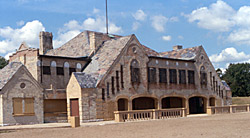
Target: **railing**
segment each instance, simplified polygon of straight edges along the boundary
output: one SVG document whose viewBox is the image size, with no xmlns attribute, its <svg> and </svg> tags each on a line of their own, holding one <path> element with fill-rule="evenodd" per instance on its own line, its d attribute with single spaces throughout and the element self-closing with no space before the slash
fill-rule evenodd
<svg viewBox="0 0 250 138">
<path fill-rule="evenodd" d="M 230 113 L 245 112 L 249 112 L 249 109 L 250 105 L 248 104 L 246 105 L 232 105 L 228 106 L 212 107 L 207 107 L 207 114 L 217 114 Z"/>
<path fill-rule="evenodd" d="M 176 118 L 181 117 L 185 117 L 186 115 L 186 108 L 175 108 L 173 109 L 158 109 L 142 110 L 124 111 L 116 111 L 114 112 L 115 116 L 115 121 L 118 122 L 135 121 L 144 120 L 159 119 Z"/>
</svg>

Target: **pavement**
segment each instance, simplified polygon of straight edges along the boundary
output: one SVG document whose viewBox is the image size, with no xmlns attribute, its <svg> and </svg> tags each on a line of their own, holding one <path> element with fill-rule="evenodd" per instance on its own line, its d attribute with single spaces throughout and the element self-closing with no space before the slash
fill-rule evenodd
<svg viewBox="0 0 250 138">
<path fill-rule="evenodd" d="M 39 124 L 25 125 L 21 125 L 5 126 L 0 126 L 0 130 L 11 130 L 28 129 L 36 129 L 40 128 L 38 129 L 45 128 L 58 128 L 71 127 L 71 124 L 69 123 L 45 123 L 43 124 Z M 88 126 L 106 125 L 109 124 L 116 124 L 117 122 L 116 123 L 113 119 L 112 121 L 106 121 L 94 122 L 80 123 L 81 127 Z"/>
</svg>

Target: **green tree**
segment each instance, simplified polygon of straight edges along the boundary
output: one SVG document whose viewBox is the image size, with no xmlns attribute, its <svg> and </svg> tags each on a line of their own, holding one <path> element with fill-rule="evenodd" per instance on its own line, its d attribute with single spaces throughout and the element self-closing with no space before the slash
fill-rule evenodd
<svg viewBox="0 0 250 138">
<path fill-rule="evenodd" d="M 229 69 L 226 69 L 225 73 L 222 77 L 228 84 L 230 86 L 232 93 L 233 96 L 250 96 L 250 64 L 248 63 L 239 63 L 235 64 L 230 64 L 228 68 Z"/>
<path fill-rule="evenodd" d="M 0 69 L 4 68 L 8 63 L 8 61 L 4 58 L 0 56 Z"/>
</svg>

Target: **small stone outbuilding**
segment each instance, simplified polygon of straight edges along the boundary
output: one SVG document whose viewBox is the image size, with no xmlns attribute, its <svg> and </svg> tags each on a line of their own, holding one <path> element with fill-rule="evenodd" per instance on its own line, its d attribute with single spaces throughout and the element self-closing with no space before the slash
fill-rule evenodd
<svg viewBox="0 0 250 138">
<path fill-rule="evenodd" d="M 43 90 L 39 83 L 33 78 L 31 74 L 28 70 L 22 63 L 18 62 L 11 62 L 4 68 L 0 70 L 0 125 L 4 125 L 27 124 L 32 124 L 43 123 Z"/>
</svg>

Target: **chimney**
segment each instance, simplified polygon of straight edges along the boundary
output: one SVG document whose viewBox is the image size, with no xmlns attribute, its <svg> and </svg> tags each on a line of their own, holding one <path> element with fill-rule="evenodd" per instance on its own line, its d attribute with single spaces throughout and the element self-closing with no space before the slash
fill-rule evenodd
<svg viewBox="0 0 250 138">
<path fill-rule="evenodd" d="M 183 48 L 183 46 L 179 45 L 175 45 L 177 46 L 173 46 L 173 50 L 177 50 L 177 51 Z"/>
<path fill-rule="evenodd" d="M 95 53 L 100 46 L 101 46 L 103 42 L 102 35 L 104 34 L 100 33 L 94 32 L 89 32 L 89 36 L 90 48 L 92 51 L 93 52 Z"/>
<path fill-rule="evenodd" d="M 39 36 L 40 40 L 40 44 L 39 48 L 40 46 L 39 53 L 40 55 L 44 55 L 47 51 L 53 49 L 53 44 L 52 39 L 53 41 L 53 37 L 52 33 L 48 32 L 40 32 Z"/>
</svg>

